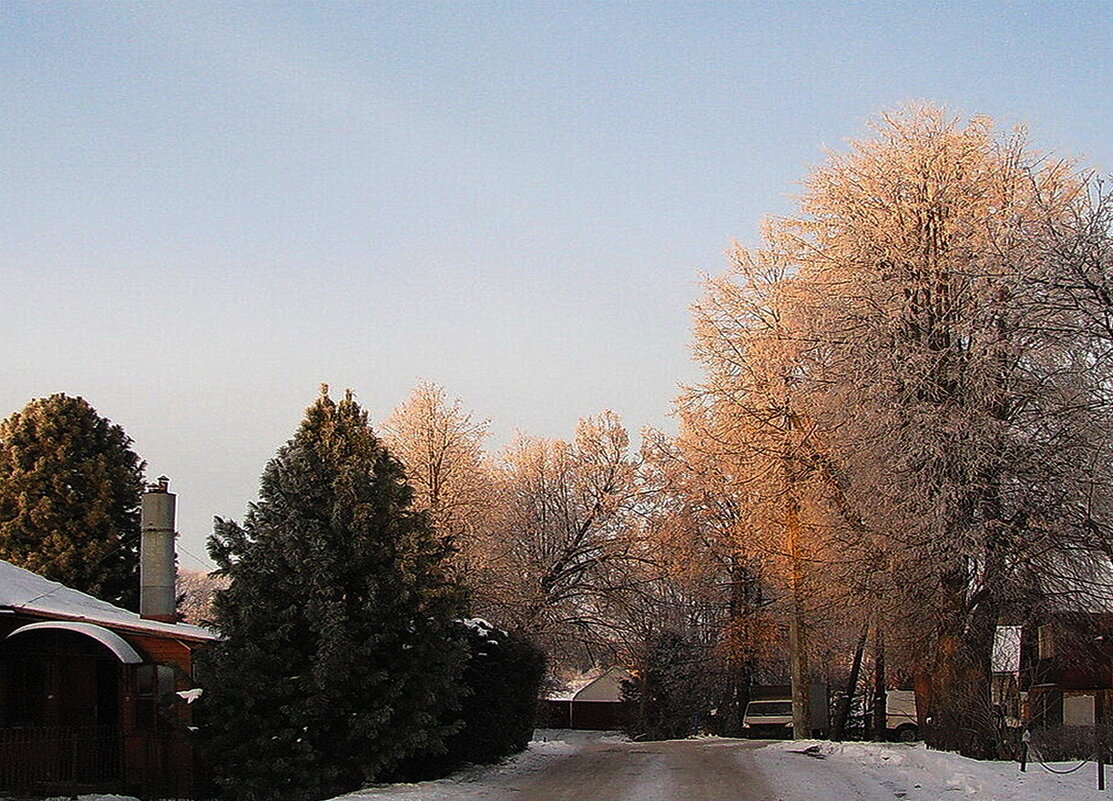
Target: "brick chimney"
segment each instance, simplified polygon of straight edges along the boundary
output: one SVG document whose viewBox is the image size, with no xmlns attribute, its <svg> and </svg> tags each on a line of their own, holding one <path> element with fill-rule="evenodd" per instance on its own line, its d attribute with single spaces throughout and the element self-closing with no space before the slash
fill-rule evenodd
<svg viewBox="0 0 1113 801">
<path fill-rule="evenodd" d="M 175 529 L 176 495 L 168 490 L 169 478 L 161 475 L 142 497 L 141 514 L 140 571 L 140 618 L 168 622 L 176 622 L 176 594 Z"/>
</svg>

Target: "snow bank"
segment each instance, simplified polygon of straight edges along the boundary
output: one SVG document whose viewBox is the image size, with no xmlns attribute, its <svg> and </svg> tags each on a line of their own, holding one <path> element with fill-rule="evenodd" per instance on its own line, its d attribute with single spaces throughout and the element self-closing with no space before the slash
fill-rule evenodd
<svg viewBox="0 0 1113 801">
<path fill-rule="evenodd" d="M 1096 790 L 1096 765 L 1089 763 L 1070 775 L 1058 775 L 1047 772 L 1037 763 L 1028 765 L 1028 772 L 1022 774 L 1015 762 L 977 761 L 946 752 L 932 751 L 920 744 L 834 743 L 823 741 L 778 742 L 746 754 L 746 764 L 756 766 L 769 784 L 781 791 L 786 799 L 846 799 L 848 787 L 853 787 L 862 801 L 891 801 L 895 798 L 916 801 L 954 798 L 975 801 L 1047 801 L 1053 799 L 1076 801 L 1108 801 L 1110 794 Z M 1078 762 L 1053 765 L 1057 771 L 1076 766 Z M 1113 787 L 1113 770 L 1107 770 L 1107 779 Z"/>
<path fill-rule="evenodd" d="M 592 742 L 624 739 L 619 736 L 590 732 L 539 729 L 526 751 L 508 758 L 495 765 L 471 767 L 440 780 L 407 784 L 376 785 L 330 800 L 337 801 L 467 801 L 502 798 L 509 787 L 508 783 L 546 769 L 555 762 L 578 752 Z"/>
</svg>

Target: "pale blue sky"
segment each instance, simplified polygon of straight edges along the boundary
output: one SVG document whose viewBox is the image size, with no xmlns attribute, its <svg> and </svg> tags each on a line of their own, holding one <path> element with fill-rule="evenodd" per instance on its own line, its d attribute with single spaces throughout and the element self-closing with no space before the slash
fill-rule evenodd
<svg viewBox="0 0 1113 801">
<path fill-rule="evenodd" d="M 213 514 L 241 518 L 266 461 L 294 429 L 320 382 L 352 388 L 379 421 L 423 378 L 437 381 L 492 423 L 497 446 L 518 431 L 568 437 L 577 418 L 611 407 L 632 427 L 664 426 L 677 383 L 695 377 L 688 358 L 689 315 L 701 272 L 719 272 L 731 238 L 753 242 L 762 216 L 789 211 L 799 180 L 828 148 L 862 133 L 868 116 L 920 98 L 1029 127 L 1035 143 L 1113 172 L 1109 124 L 1113 93 L 1113 3 L 385 3 L 273 4 L 0 2 L 0 339 L 4 348 L 0 417 L 51 391 L 79 394 L 129 431 L 153 475 L 170 474 L 178 491 L 184 567 L 196 567 Z"/>
</svg>

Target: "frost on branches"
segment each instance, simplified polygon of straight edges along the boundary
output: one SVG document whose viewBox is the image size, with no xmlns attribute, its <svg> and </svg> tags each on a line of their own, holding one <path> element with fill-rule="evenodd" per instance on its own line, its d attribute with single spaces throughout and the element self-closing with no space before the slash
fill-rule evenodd
<svg viewBox="0 0 1113 801">
<path fill-rule="evenodd" d="M 740 500 L 767 508 L 768 540 L 783 552 L 785 581 L 806 632 L 809 586 L 842 587 L 846 603 L 899 637 L 929 643 L 910 664 L 931 718 L 930 743 L 986 757 L 996 749 L 989 699 L 990 654 L 997 622 L 1032 615 L 1065 591 L 1108 592 L 1093 564 L 1107 565 L 1113 539 L 1110 529 L 1109 276 L 1108 200 L 1074 164 L 1044 158 L 1028 150 L 1023 132 L 1001 139 L 985 117 L 963 123 L 934 108 L 917 106 L 877 121 L 873 136 L 830 158 L 807 179 L 799 217 L 768 222 L 760 249 L 736 248 L 728 274 L 711 281 L 696 311 L 697 354 L 706 378 L 684 398 L 688 416 L 703 426 L 703 449 L 730 464 Z"/>
</svg>

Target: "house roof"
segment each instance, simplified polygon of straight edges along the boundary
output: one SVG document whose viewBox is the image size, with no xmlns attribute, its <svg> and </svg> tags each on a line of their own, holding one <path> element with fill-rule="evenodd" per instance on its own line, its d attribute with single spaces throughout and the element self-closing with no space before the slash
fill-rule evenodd
<svg viewBox="0 0 1113 801">
<path fill-rule="evenodd" d="M 577 691 L 573 696 L 574 701 L 622 701 L 621 686 L 622 682 L 630 677 L 629 671 L 619 666 L 613 666 L 597 678 Z"/>
<path fill-rule="evenodd" d="M 190 640 L 217 640 L 217 635 L 208 629 L 190 624 L 162 622 L 144 619 L 137 614 L 50 580 L 0 559 L 0 611 L 10 610 L 36 617 L 92 623 L 118 630 Z"/>
</svg>

